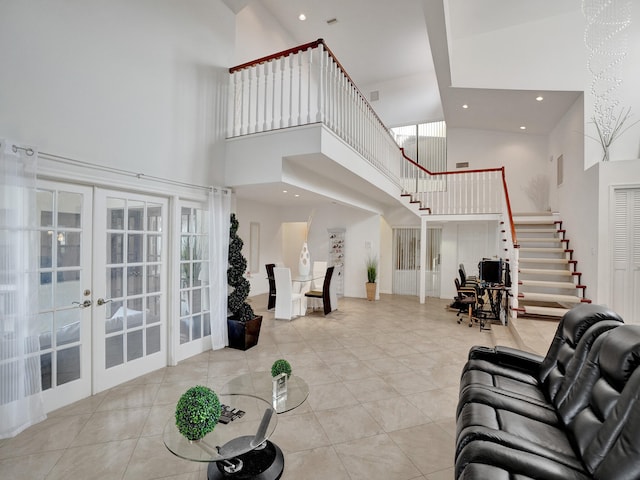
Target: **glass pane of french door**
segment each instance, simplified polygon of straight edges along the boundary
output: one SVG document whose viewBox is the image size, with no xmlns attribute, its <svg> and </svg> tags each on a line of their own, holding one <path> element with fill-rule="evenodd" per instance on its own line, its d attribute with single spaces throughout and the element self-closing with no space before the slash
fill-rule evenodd
<svg viewBox="0 0 640 480">
<path fill-rule="evenodd" d="M 91 314 L 92 294 L 91 290 L 92 222 L 91 214 L 93 191 L 88 187 L 38 180 L 37 209 L 39 232 L 39 250 L 38 331 L 40 344 L 41 376 L 45 408 L 50 411 L 90 395 L 91 391 Z"/>
<path fill-rule="evenodd" d="M 96 190 L 96 217 L 95 260 L 96 270 L 94 276 L 96 293 L 99 297 L 95 324 L 96 332 L 96 348 L 94 352 L 95 390 L 100 391 L 166 365 L 166 326 L 165 305 L 166 289 L 167 199 L 130 193 Z"/>
</svg>

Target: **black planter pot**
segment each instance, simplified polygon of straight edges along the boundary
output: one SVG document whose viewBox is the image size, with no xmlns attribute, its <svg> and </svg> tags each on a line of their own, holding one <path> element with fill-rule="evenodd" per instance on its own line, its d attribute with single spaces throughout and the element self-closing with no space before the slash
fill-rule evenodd
<svg viewBox="0 0 640 480">
<path fill-rule="evenodd" d="M 257 316 L 246 322 L 239 321 L 231 317 L 227 318 L 228 330 L 229 347 L 235 349 L 246 350 L 256 345 L 257 345 L 263 316 Z"/>
</svg>

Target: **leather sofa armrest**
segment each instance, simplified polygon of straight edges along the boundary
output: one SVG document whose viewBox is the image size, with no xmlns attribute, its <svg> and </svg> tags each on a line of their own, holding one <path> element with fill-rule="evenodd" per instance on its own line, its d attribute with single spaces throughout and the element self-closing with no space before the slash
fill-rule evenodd
<svg viewBox="0 0 640 480">
<path fill-rule="evenodd" d="M 538 376 L 537 375 L 541 364 L 544 359 L 542 356 L 529 352 L 505 346 L 497 346 L 493 348 L 479 346 L 475 346 L 470 349 L 468 357 L 469 360 L 484 360 Z"/>
</svg>

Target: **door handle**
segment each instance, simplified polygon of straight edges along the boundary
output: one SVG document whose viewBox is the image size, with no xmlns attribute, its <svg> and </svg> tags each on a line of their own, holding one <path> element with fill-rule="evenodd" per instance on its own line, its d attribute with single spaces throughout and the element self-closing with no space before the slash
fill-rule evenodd
<svg viewBox="0 0 640 480">
<path fill-rule="evenodd" d="M 83 302 L 75 302 L 77 301 L 72 302 L 73 305 L 77 305 L 79 309 L 80 308 L 83 308 L 90 307 L 92 304 L 91 300 L 86 300 Z"/>
<path fill-rule="evenodd" d="M 112 301 L 112 299 L 108 299 L 106 300 L 102 298 L 99 298 L 97 301 L 97 305 L 100 306 L 101 306 Z"/>
</svg>

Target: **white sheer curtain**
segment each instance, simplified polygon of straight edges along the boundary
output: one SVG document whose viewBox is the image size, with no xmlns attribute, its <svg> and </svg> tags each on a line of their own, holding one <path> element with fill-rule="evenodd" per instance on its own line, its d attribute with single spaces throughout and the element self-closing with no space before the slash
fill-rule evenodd
<svg viewBox="0 0 640 480">
<path fill-rule="evenodd" d="M 36 177 L 37 153 L 32 149 L 19 147 L 10 142 L 0 139 L 0 438 L 13 437 L 28 427 L 46 418 L 42 397 L 37 319 L 38 277 L 37 269 L 38 247 L 36 208 Z"/>
<path fill-rule="evenodd" d="M 208 213 L 209 219 L 209 268 L 210 288 L 209 288 L 211 311 L 210 316 L 212 349 L 224 348 L 228 343 L 227 320 L 227 275 L 230 221 L 231 199 L 231 194 L 229 190 L 214 187 L 210 192 Z"/>
</svg>

